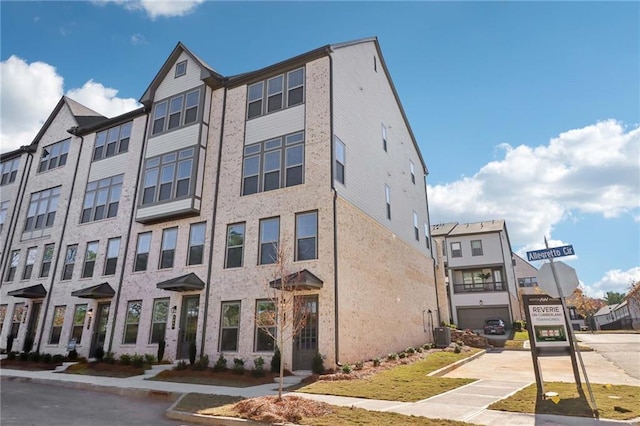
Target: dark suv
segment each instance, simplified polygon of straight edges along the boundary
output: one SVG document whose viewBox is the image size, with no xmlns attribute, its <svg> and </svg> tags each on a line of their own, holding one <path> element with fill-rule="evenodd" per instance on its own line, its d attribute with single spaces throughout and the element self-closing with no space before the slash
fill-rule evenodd
<svg viewBox="0 0 640 426">
<path fill-rule="evenodd" d="M 498 334 L 505 335 L 505 324 L 503 320 L 499 318 L 490 318 L 485 321 L 484 330 L 483 328 L 484 334 Z"/>
</svg>

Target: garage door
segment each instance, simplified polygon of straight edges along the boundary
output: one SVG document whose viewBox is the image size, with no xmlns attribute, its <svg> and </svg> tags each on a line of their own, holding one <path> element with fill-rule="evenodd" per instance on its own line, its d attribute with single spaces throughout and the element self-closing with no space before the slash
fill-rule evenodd
<svg viewBox="0 0 640 426">
<path fill-rule="evenodd" d="M 482 329 L 487 318 L 500 318 L 504 320 L 508 328 L 511 324 L 508 306 L 492 306 L 494 307 L 472 308 L 468 308 L 460 307 L 457 309 L 458 327 L 462 329 Z"/>
</svg>

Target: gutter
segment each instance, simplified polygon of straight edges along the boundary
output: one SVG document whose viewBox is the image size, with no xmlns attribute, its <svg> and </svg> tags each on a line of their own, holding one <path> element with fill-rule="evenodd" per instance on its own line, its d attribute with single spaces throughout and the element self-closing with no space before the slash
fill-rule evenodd
<svg viewBox="0 0 640 426">
<path fill-rule="evenodd" d="M 425 200 L 427 212 L 427 226 L 429 231 L 429 235 L 424 237 L 429 239 L 430 247 L 430 255 L 431 255 L 434 280 L 436 297 L 437 317 L 437 324 L 442 324 L 441 315 L 440 302 L 439 298 L 437 277 L 436 270 L 436 263 L 433 252 L 434 250 L 434 242 L 431 236 L 431 229 L 429 209 L 428 198 L 428 188 L 427 184 L 426 179 L 429 174 L 425 167 L 425 172 L 423 180 L 424 184 L 425 192 Z M 444 269 L 444 264 L 442 266 Z"/>
</svg>

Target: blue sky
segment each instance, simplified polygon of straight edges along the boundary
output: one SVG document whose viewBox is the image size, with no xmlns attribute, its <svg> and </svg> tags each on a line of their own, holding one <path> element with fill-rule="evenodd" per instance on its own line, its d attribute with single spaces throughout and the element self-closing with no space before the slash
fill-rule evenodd
<svg viewBox="0 0 640 426">
<path fill-rule="evenodd" d="M 69 2 L 1 2 L 2 120 L 2 151 L 29 143 L 63 93 L 110 117 L 133 107 L 179 40 L 224 76 L 257 69 L 327 44 L 377 35 L 387 64 L 428 167 L 431 222 L 466 222 L 505 218 L 514 250 L 524 256 L 525 250 L 541 248 L 545 234 L 553 245 L 573 244 L 578 258 L 565 260 L 575 268 L 588 293 L 599 297 L 606 290 L 624 291 L 630 279 L 640 279 L 640 22 L 640 2 L 229 2 L 77 1 Z"/>
</svg>

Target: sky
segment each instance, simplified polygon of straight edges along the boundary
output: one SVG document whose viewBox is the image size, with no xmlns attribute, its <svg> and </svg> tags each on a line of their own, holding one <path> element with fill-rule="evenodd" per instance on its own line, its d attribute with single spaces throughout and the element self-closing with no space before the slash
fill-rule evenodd
<svg viewBox="0 0 640 426">
<path fill-rule="evenodd" d="M 111 118 L 139 106 L 138 101 L 179 40 L 222 75 L 228 76 L 258 69 L 325 45 L 376 36 L 407 116 L 430 173 L 427 178 L 431 224 L 505 219 L 513 251 L 526 258 L 526 251 L 543 248 L 545 236 L 551 247 L 573 244 L 576 256 L 559 259 L 576 269 L 582 287 L 591 297 L 601 297 L 608 291 L 624 292 L 631 281 L 640 278 L 640 2 L 222 2 L 204 1 L 91 1 L 0 2 L 0 96 L 0 148 L 2 153 L 30 143 L 63 94 Z"/>
</svg>

